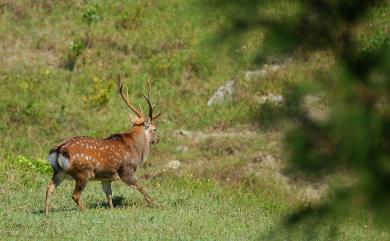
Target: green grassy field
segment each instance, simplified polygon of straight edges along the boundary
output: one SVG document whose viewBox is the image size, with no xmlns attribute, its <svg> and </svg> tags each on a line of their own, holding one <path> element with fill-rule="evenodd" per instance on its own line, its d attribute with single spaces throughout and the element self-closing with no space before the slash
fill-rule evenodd
<svg viewBox="0 0 390 241">
<path fill-rule="evenodd" d="M 289 84 L 310 80 L 318 70 L 327 70 L 333 62 L 332 55 L 322 51 L 315 51 L 311 54 L 293 56 L 291 61 L 277 61 L 283 67 L 264 76 L 247 79 L 244 72 L 263 68 L 252 62 L 258 41 L 262 39 L 261 31 L 243 36 L 245 45 L 237 47 L 233 39 L 216 45 L 214 36 L 225 19 L 218 11 L 214 12 L 195 1 L 47 1 L 5 0 L 0 3 L 0 134 L 0 216 L 0 240 L 263 240 L 389 240 L 390 236 L 384 227 L 377 226 L 368 210 L 356 210 L 355 216 L 346 218 L 332 217 L 320 223 L 304 223 L 293 227 L 285 225 L 286 216 L 305 206 L 318 203 L 331 197 L 326 191 L 340 180 L 347 184 L 352 178 L 346 173 L 338 174 L 320 182 L 304 181 L 285 175 L 286 159 L 283 149 L 283 129 L 289 125 L 288 121 L 277 121 L 291 110 L 284 106 L 269 104 L 261 105 L 258 100 L 267 93 L 283 94 Z M 154 89 L 161 92 L 160 108 L 165 113 L 158 124 L 160 143 L 152 147 L 149 158 L 138 171 L 137 176 L 160 205 L 159 209 L 148 207 L 139 193 L 118 182 L 113 187 L 115 208 L 109 211 L 105 204 L 105 196 L 97 182 L 90 182 L 82 196 L 86 210 L 79 212 L 70 196 L 74 185 L 72 181 L 66 181 L 57 189 L 52 201 L 53 209 L 47 218 L 42 214 L 46 186 L 52 175 L 46 164 L 47 152 L 55 144 L 70 136 L 87 135 L 100 138 L 130 129 L 128 111 L 117 93 L 116 78 L 119 71 L 124 74 L 130 97 L 146 111 L 146 103 L 142 102 L 141 90 L 150 76 Z M 362 39 L 362 45 L 368 48 L 390 30 L 388 8 L 375 10 L 355 33 Z M 220 85 L 231 79 L 235 81 L 235 92 L 231 101 L 207 107 L 207 101 Z M 289 9 L 294 10 L 294 4 L 287 0 L 265 12 L 272 14 Z M 180 168 L 173 170 L 165 167 L 170 160 L 180 160 Z M 326 101 L 322 101 L 313 108 L 318 112 L 326 110 Z M 192 131 L 190 136 L 177 134 L 179 130 Z"/>
<path fill-rule="evenodd" d="M 43 208 L 45 185 L 49 176 L 12 171 L 16 166 L 8 166 L 6 170 L 8 174 L 7 178 L 2 175 L 2 183 L 6 185 L 1 191 L 0 201 L 3 205 L 1 212 L 0 230 L 2 239 L 7 240 L 59 240 L 121 240 L 125 239 L 134 240 L 162 240 L 172 239 L 189 240 L 283 240 L 289 239 L 296 240 L 307 239 L 326 240 L 334 238 L 344 240 L 384 240 L 388 239 L 388 234 L 375 227 L 364 215 L 359 214 L 357 218 L 344 221 L 338 225 L 338 233 L 332 233 L 333 222 L 327 221 L 319 223 L 309 229 L 305 226 L 288 229 L 283 224 L 284 216 L 290 213 L 294 208 L 291 197 L 266 190 L 250 191 L 244 188 L 234 188 L 219 185 L 211 181 L 196 179 L 189 177 L 166 176 L 144 182 L 151 195 L 156 198 L 159 208 L 149 208 L 139 193 L 118 182 L 114 187 L 114 204 L 115 208 L 111 210 L 106 208 L 105 197 L 98 182 L 90 182 L 84 194 L 83 199 L 87 209 L 80 212 L 70 197 L 74 184 L 66 181 L 56 192 L 52 201 L 53 207 L 52 212 L 47 216 L 43 216 Z"/>
</svg>

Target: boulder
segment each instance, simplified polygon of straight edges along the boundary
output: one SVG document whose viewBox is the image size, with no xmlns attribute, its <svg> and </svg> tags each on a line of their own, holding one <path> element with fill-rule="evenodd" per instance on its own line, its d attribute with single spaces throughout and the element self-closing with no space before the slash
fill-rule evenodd
<svg viewBox="0 0 390 241">
<path fill-rule="evenodd" d="M 235 90 L 234 87 L 234 81 L 232 80 L 228 80 L 230 81 L 225 82 L 225 84 L 221 86 L 217 89 L 209 100 L 208 99 L 207 105 L 210 106 L 217 103 L 222 103 L 232 98 L 232 96 Z"/>
</svg>

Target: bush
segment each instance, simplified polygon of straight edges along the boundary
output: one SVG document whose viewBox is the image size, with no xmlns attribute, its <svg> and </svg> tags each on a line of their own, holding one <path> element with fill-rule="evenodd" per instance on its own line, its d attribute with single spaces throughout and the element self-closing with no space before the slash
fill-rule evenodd
<svg viewBox="0 0 390 241">
<path fill-rule="evenodd" d="M 19 156 L 16 157 L 16 163 L 25 168 L 42 174 L 48 174 L 52 173 L 52 169 L 46 160 L 40 159 L 35 159 L 35 160 L 27 158 L 27 157 L 19 155 Z"/>
</svg>

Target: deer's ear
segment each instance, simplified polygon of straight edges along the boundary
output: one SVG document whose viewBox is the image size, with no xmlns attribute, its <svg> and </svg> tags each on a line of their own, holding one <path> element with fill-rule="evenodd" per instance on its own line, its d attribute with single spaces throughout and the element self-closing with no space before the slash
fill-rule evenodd
<svg viewBox="0 0 390 241">
<path fill-rule="evenodd" d="M 144 117 L 141 117 L 140 119 L 140 117 L 129 114 L 130 119 L 133 125 L 140 125 L 144 124 Z"/>
<path fill-rule="evenodd" d="M 129 114 L 129 118 L 131 123 L 133 123 L 137 120 L 135 120 L 136 117 L 130 113 Z"/>
<path fill-rule="evenodd" d="M 132 113 L 129 113 L 129 117 L 131 122 L 132 122 L 133 125 L 138 125 L 141 124 L 139 123 L 143 121 L 142 119 L 136 116 L 131 114 Z"/>
</svg>

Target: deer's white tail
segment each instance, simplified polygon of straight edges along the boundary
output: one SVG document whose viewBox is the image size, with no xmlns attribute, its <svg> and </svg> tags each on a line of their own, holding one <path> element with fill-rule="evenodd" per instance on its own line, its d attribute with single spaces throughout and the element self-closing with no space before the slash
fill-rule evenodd
<svg viewBox="0 0 390 241">
<path fill-rule="evenodd" d="M 69 170 L 70 163 L 68 158 L 62 154 L 57 151 L 54 151 L 50 153 L 48 157 L 48 161 L 55 173 L 64 170 L 65 172 L 68 168 Z"/>
</svg>

